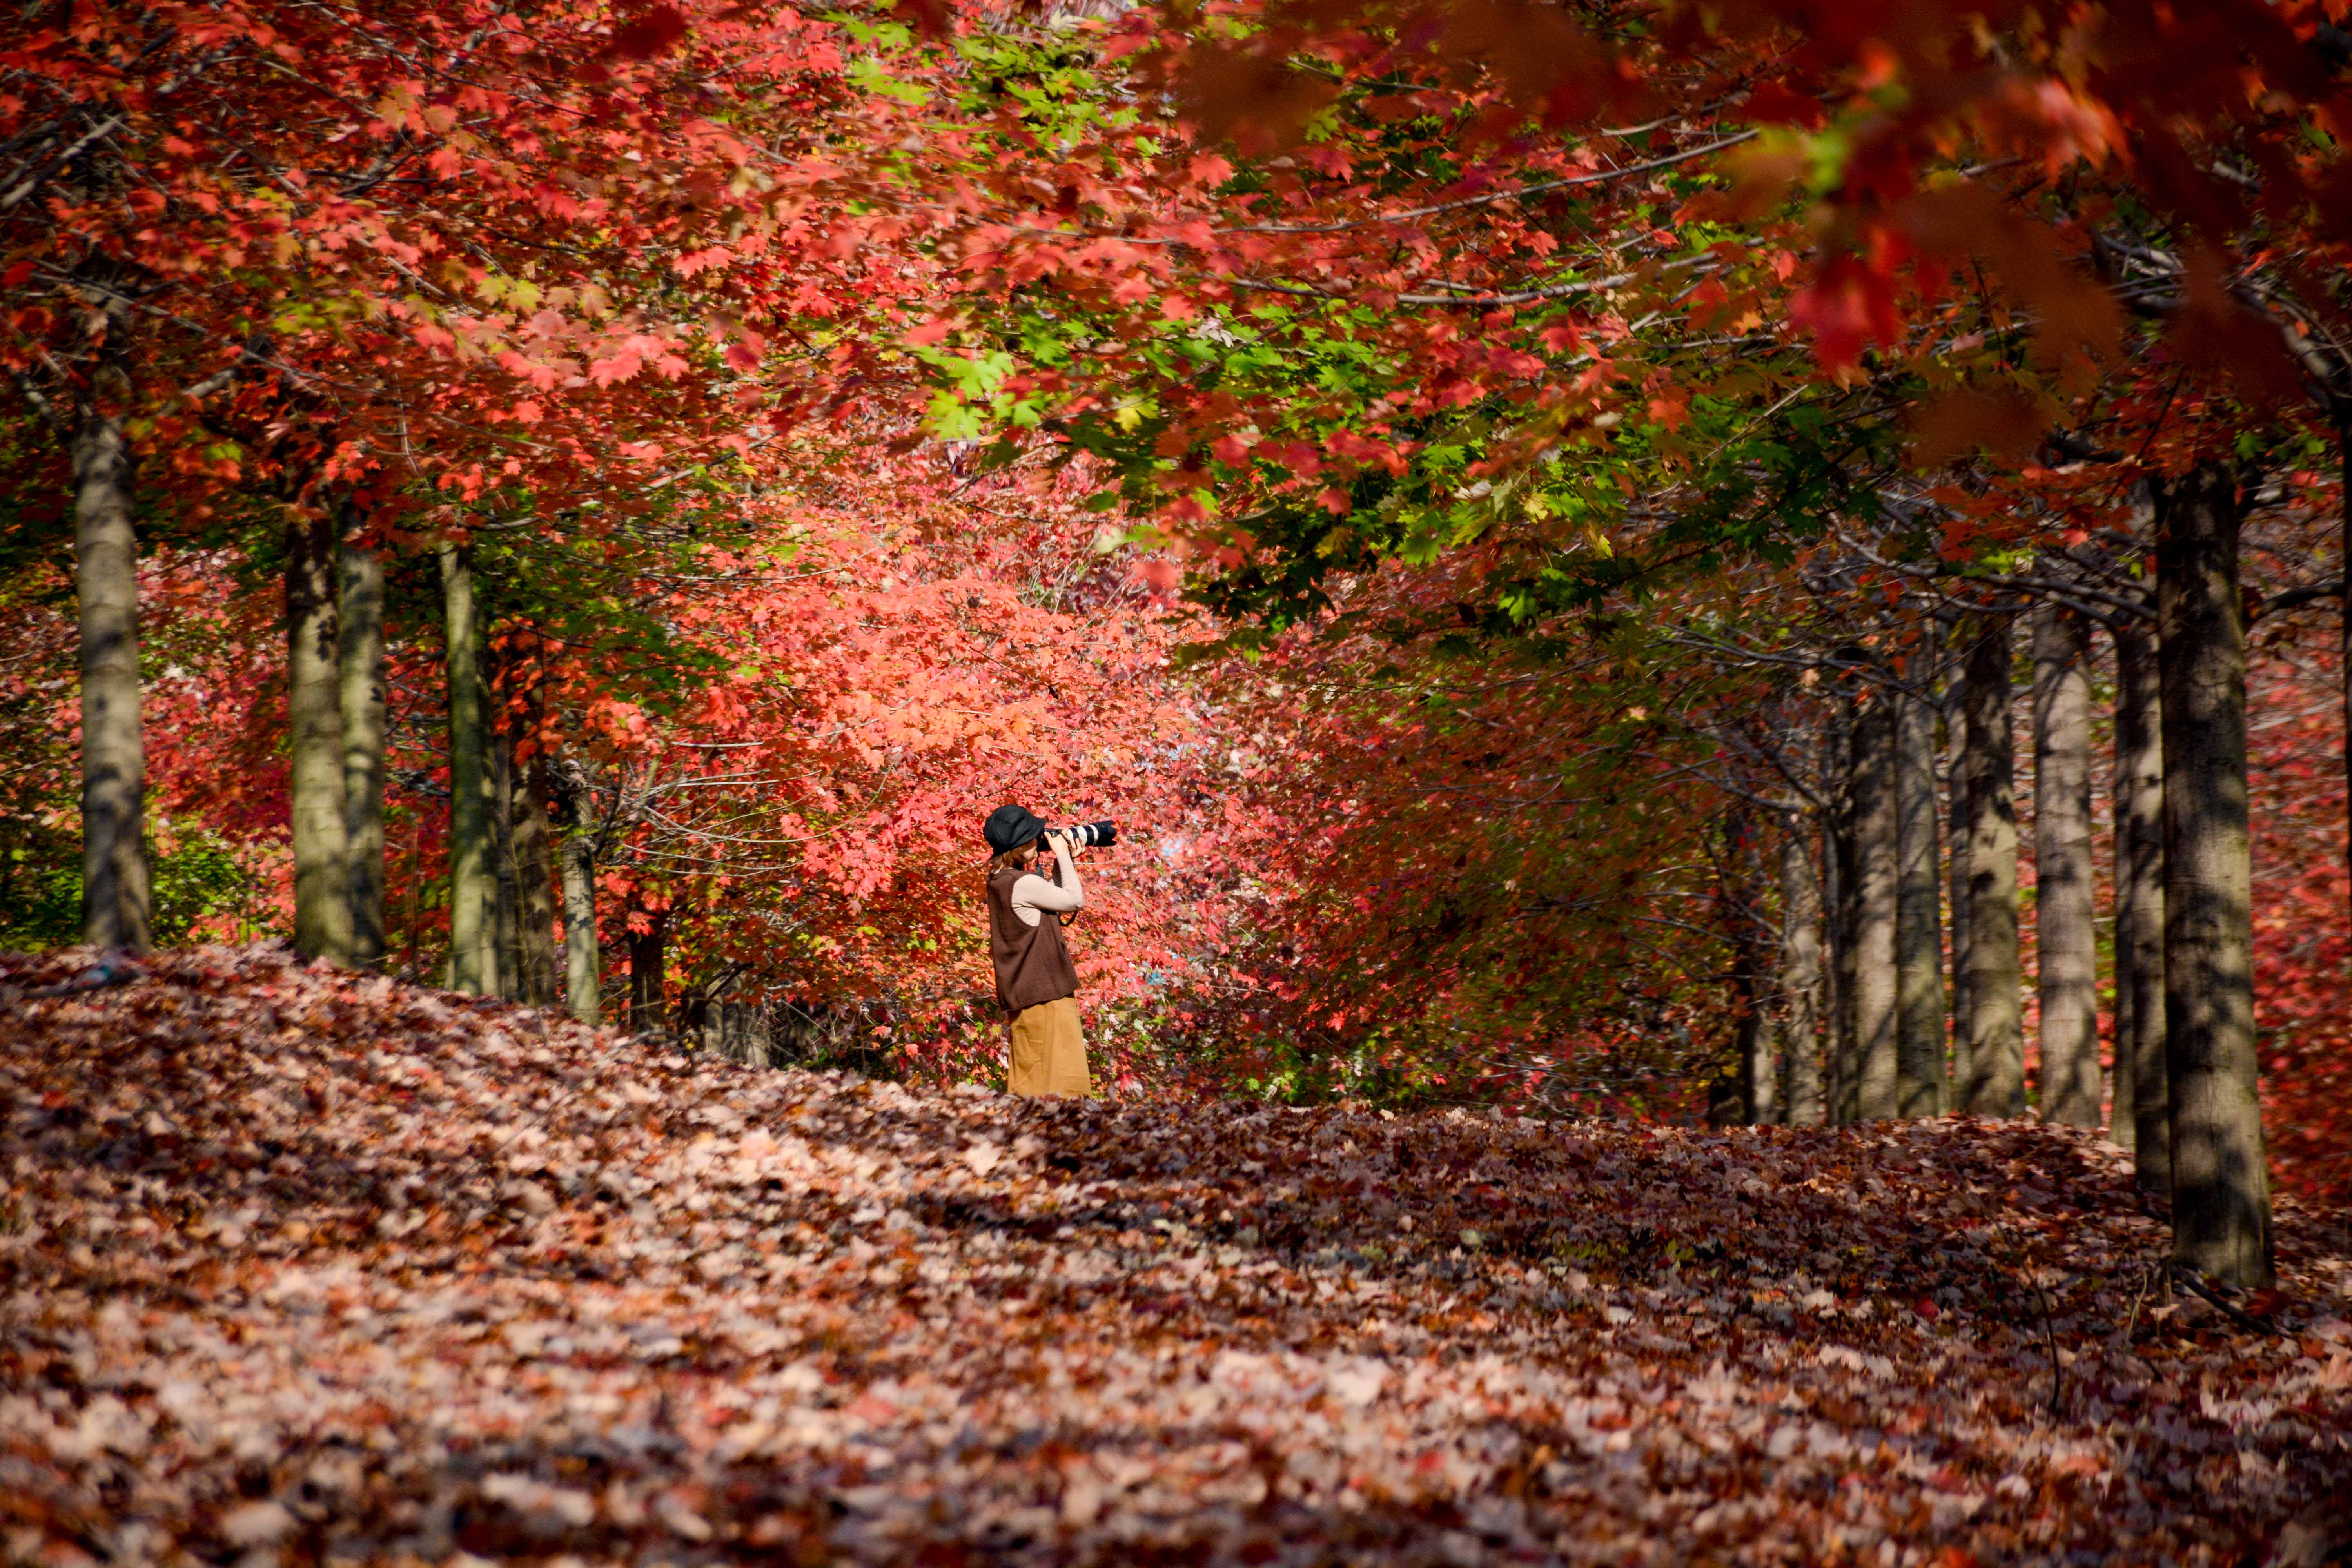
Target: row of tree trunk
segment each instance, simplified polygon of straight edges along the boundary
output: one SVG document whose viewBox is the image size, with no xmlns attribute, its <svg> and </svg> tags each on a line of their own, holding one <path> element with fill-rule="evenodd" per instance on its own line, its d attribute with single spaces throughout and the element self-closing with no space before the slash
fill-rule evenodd
<svg viewBox="0 0 2352 1568">
<path fill-rule="evenodd" d="M 516 741 L 496 720 L 484 627 L 469 552 L 451 544 L 439 552 L 448 702 L 450 971 L 453 988 L 551 1005 L 562 996 L 583 1021 L 601 1022 L 602 971 L 594 895 L 597 838 L 583 780 L 564 777 L 554 758 L 541 752 L 518 763 Z M 387 698 L 384 570 L 375 552 L 343 545 L 353 521 L 341 509 L 291 509 L 284 537 L 290 830 L 295 887 L 295 946 L 306 956 L 368 968 L 386 956 L 384 809 Z M 120 418 L 93 405 L 71 433 L 80 632 L 84 942 L 102 949 L 145 952 L 151 944 L 151 893 L 145 835 L 134 473 Z M 649 931 L 632 934 L 631 1024 L 656 1027 L 664 1019 L 665 921 L 656 916 Z M 556 956 L 558 860 L 564 956 Z M 559 807 L 564 830 L 559 850 L 551 820 Z"/>
<path fill-rule="evenodd" d="M 2040 1115 L 2047 1121 L 2095 1129 L 2104 1103 L 2094 911 L 2091 621 L 2079 608 L 2054 599 L 1976 614 L 1959 626 L 1959 667 L 1953 686 L 1948 881 L 1939 875 L 1932 653 L 1853 695 L 1844 721 L 1843 809 L 1825 817 L 1825 905 L 1803 837 L 1792 835 L 1782 861 L 1779 1028 L 1741 1026 L 1742 1081 L 1750 1115 L 1800 1123 L 1964 1113 L 2013 1118 L 2027 1110 L 2011 710 L 2014 621 L 2031 621 Z M 2243 617 L 2238 570 L 2239 491 L 2231 468 L 2210 464 L 2155 487 L 2153 633 L 2129 612 L 2114 622 L 2117 670 L 2114 770 L 2116 994 L 2112 1138 L 2133 1151 L 2143 1186 L 2171 1200 L 2179 1261 L 2237 1284 L 2268 1283 L 2273 1272 L 2266 1162 L 2258 1094 L 2252 1000 Z M 1952 992 L 1945 994 L 1942 900 L 1949 886 Z M 1785 1104 L 1773 1105 L 1776 1042 L 1787 1050 Z M 1736 989 L 1751 963 L 1735 948 Z"/>
<path fill-rule="evenodd" d="M 303 955 L 365 968 L 381 965 L 386 952 L 384 799 L 387 704 L 383 566 L 374 552 L 341 545 L 350 521 L 335 510 L 307 509 L 291 517 L 285 536 L 289 815 L 295 884 L 295 946 Z M 595 837 L 586 819 L 585 791 L 564 786 L 568 829 L 562 847 L 564 982 L 560 990 L 551 807 L 553 760 L 541 752 L 518 767 L 515 741 L 495 719 L 473 564 L 462 548 L 440 551 L 448 698 L 450 984 L 455 989 L 551 1005 L 564 993 L 576 1017 L 599 1022 L 602 973 L 594 907 Z M 94 945 L 143 952 L 149 942 L 136 608 L 136 556 L 126 459 L 102 420 L 77 456 L 79 556 L 82 592 L 85 813 L 84 938 Z"/>
<path fill-rule="evenodd" d="M 446 544 L 439 552 L 448 714 L 450 986 L 551 1006 L 567 988 L 575 1016 L 599 1021 L 601 980 L 593 899 L 594 837 L 575 814 L 564 846 L 566 987 L 559 986 L 551 756 L 536 750 L 518 763 L 518 739 L 499 721 L 474 565 L 467 551 Z M 383 567 L 372 552 L 338 548 L 341 521 L 327 513 L 289 523 L 286 568 L 290 786 L 296 892 L 296 948 L 305 955 L 373 968 L 384 958 L 383 782 L 386 709 Z"/>
</svg>

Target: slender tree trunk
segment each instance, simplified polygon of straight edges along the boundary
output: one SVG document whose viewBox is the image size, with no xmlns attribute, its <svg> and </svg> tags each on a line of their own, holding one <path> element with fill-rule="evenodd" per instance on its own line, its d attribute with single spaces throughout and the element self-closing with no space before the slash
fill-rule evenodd
<svg viewBox="0 0 2352 1568">
<path fill-rule="evenodd" d="M 521 966 L 520 933 L 520 882 L 514 831 L 515 787 L 511 737 L 503 724 L 491 726 L 488 735 L 495 900 L 494 925 L 500 996 L 525 1000 Z M 487 681 L 494 706 L 499 704 L 496 685 Z"/>
<path fill-rule="evenodd" d="M 576 779 L 551 773 L 562 811 L 565 832 L 561 857 L 563 891 L 567 1000 L 573 1017 L 593 1026 L 602 1023 L 601 998 L 602 967 L 594 900 L 595 874 L 594 851 L 596 836 L 587 808 L 588 790 Z"/>
<path fill-rule="evenodd" d="M 445 602 L 446 680 L 448 689 L 451 816 L 448 840 L 452 988 L 478 994 L 497 994 L 499 990 L 494 924 L 496 909 L 495 847 L 490 813 L 487 703 L 480 676 L 479 642 L 471 562 L 467 552 L 446 544 L 439 552 Z"/>
<path fill-rule="evenodd" d="M 1840 1124 L 1853 1120 L 1848 1086 L 1854 1080 L 1853 968 L 1855 917 L 1852 814 L 1849 805 L 1840 810 L 1835 820 L 1825 819 L 1823 837 L 1823 904 L 1830 960 L 1825 971 L 1825 1016 L 1824 1121 Z"/>
<path fill-rule="evenodd" d="M 1952 1011 L 1949 1106 L 1961 1110 L 1971 1077 L 1969 959 L 1972 927 L 1969 901 L 1969 809 L 1965 777 L 1966 766 L 1965 680 L 1955 680 L 1948 685 L 1946 721 L 1948 745 L 1946 773 L 1948 827 L 1947 831 Z"/>
<path fill-rule="evenodd" d="M 1856 871 L 1856 920 L 1854 965 L 1856 1082 L 1853 1085 L 1857 1121 L 1885 1120 L 1898 1114 L 1898 820 L 1895 782 L 1896 699 L 1885 689 L 1874 691 L 1855 721 L 1850 789 L 1853 805 Z"/>
<path fill-rule="evenodd" d="M 648 910 L 648 929 L 642 932 L 632 930 L 628 938 L 630 967 L 630 1027 L 633 1033 L 653 1033 L 667 1027 L 666 971 L 668 911 Z"/>
<path fill-rule="evenodd" d="M 1824 1114 L 1830 1123 L 1847 1124 L 1856 1118 L 1855 1092 L 1859 1079 L 1855 1001 L 1857 935 L 1859 930 L 1857 816 L 1852 788 L 1852 760 L 1861 726 L 1859 710 L 1850 691 L 1834 717 L 1822 771 L 1828 773 L 1830 758 L 1846 764 L 1846 775 L 1836 811 L 1823 816 L 1824 905 L 1831 953 L 1828 973 L 1828 1035 Z"/>
<path fill-rule="evenodd" d="M 1754 823 L 1744 806 L 1737 806 L 1726 819 L 1724 856 L 1718 879 L 1718 911 L 1732 954 L 1731 980 L 1738 1014 L 1737 1046 L 1741 1121 L 1750 1125 L 1770 1124 L 1775 1118 L 1778 1049 L 1777 1032 L 1764 994 L 1769 964 L 1763 923 L 1750 871 L 1755 847 Z"/>
<path fill-rule="evenodd" d="M 1819 1125 L 1823 1118 L 1822 1068 L 1817 1024 L 1822 986 L 1820 895 L 1801 818 L 1795 818 L 1782 847 L 1780 870 L 1784 927 L 1781 981 L 1784 1041 L 1788 1062 L 1787 1123 L 1799 1126 Z"/>
<path fill-rule="evenodd" d="M 2101 1085 L 2096 1013 L 2096 960 L 2091 821 L 2091 758 L 2088 625 L 2078 613 L 2044 602 L 2033 616 L 2037 933 L 2041 1029 L 2041 1110 L 2045 1121 L 2092 1129 L 2100 1125 Z"/>
<path fill-rule="evenodd" d="M 591 1026 L 601 1024 L 601 964 L 594 904 L 593 835 L 583 826 L 574 826 L 564 840 L 562 858 L 567 999 L 572 1017 Z"/>
<path fill-rule="evenodd" d="M 2275 1276 L 2252 1003 L 2250 836 L 2246 763 L 2244 622 L 2239 572 L 2239 509 L 2231 468 L 2210 463 L 2155 487 L 2165 837 L 2165 976 L 2174 1256 L 2181 1263 L 2239 1286 L 2269 1286 Z"/>
<path fill-rule="evenodd" d="M 380 967 L 386 953 L 384 794 L 387 697 L 382 561 L 372 552 L 346 549 L 341 553 L 340 591 L 342 762 L 342 784 L 349 869 L 354 963 Z"/>
<path fill-rule="evenodd" d="M 1935 709 L 1927 702 L 1906 695 L 1895 699 L 1895 764 L 1897 828 L 1897 1112 L 1906 1118 L 1939 1115 L 1947 1109 L 1946 1033 L 1935 763 Z M 1928 660 L 1923 656 L 1915 661 L 1915 674 L 1925 677 Z"/>
<path fill-rule="evenodd" d="M 547 755 L 541 751 L 525 766 L 525 788 L 518 793 L 513 829 L 518 877 L 519 945 L 522 999 L 537 1005 L 552 1005 L 557 999 L 557 963 L 554 942 L 556 906 L 550 847 Z"/>
<path fill-rule="evenodd" d="M 144 838 L 143 797 L 144 763 L 138 619 L 137 542 L 133 524 L 133 475 L 131 447 L 118 418 L 94 408 L 85 412 L 69 442 L 75 500 L 79 638 L 83 856 L 82 941 L 96 947 L 145 952 L 151 946 L 150 871 Z"/>
<path fill-rule="evenodd" d="M 2014 811 L 2010 616 L 1988 614 L 1975 623 L 1964 676 L 1965 748 L 1962 770 L 1968 813 L 1969 917 L 1970 925 L 1968 964 L 1969 1068 L 1960 1107 L 1971 1114 L 2007 1118 L 2024 1113 L 2016 823 Z"/>
<path fill-rule="evenodd" d="M 2116 632 L 2118 668 L 2114 796 L 2116 844 L 2116 1079 L 2113 1123 L 2116 1143 L 2133 1150 L 2138 1184 L 2151 1193 L 2168 1194 L 2170 1142 L 2164 999 L 2164 915 L 2163 777 L 2160 670 L 2154 638 L 2145 626 L 2128 624 Z"/>
<path fill-rule="evenodd" d="M 302 955 L 348 965 L 355 953 L 346 816 L 339 627 L 335 587 L 339 526 L 331 508 L 297 512 L 287 525 L 285 576 L 289 737 L 289 794 L 295 892 L 295 948 Z"/>
</svg>

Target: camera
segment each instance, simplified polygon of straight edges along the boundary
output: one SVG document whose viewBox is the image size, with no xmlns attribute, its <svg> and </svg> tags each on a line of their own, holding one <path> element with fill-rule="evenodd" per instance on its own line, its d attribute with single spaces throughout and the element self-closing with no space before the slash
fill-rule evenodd
<svg viewBox="0 0 2352 1568">
<path fill-rule="evenodd" d="M 1065 836 L 1073 846 L 1094 847 L 1106 847 L 1117 843 L 1117 832 L 1114 823 L 1107 820 L 1091 823 L 1080 824 L 1057 829 L 1048 829 L 1048 833 L 1059 833 Z"/>
</svg>

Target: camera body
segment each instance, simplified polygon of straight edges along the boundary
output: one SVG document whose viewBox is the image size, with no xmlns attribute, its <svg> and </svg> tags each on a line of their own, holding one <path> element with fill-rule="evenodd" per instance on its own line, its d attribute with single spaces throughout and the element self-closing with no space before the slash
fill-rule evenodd
<svg viewBox="0 0 2352 1568">
<path fill-rule="evenodd" d="M 1054 829 L 1048 829 L 1048 833 L 1061 833 L 1075 847 L 1107 847 L 1117 843 L 1116 825 L 1109 821 L 1098 821 Z"/>
</svg>

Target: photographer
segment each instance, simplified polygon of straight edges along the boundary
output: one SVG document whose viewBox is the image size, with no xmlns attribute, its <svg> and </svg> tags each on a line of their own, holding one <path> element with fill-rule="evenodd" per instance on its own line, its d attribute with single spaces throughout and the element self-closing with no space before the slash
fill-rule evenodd
<svg viewBox="0 0 2352 1568">
<path fill-rule="evenodd" d="M 989 816 L 982 834 L 995 854 L 988 870 L 986 888 L 997 995 L 1012 1021 L 1008 1089 L 1014 1094 L 1085 1098 L 1093 1093 L 1077 1004 L 1076 973 L 1060 930 L 1084 905 L 1083 889 L 1073 864 L 1071 840 L 1017 805 L 1006 805 Z M 1050 846 L 1054 858 L 1052 880 L 1035 871 L 1041 845 Z"/>
</svg>

